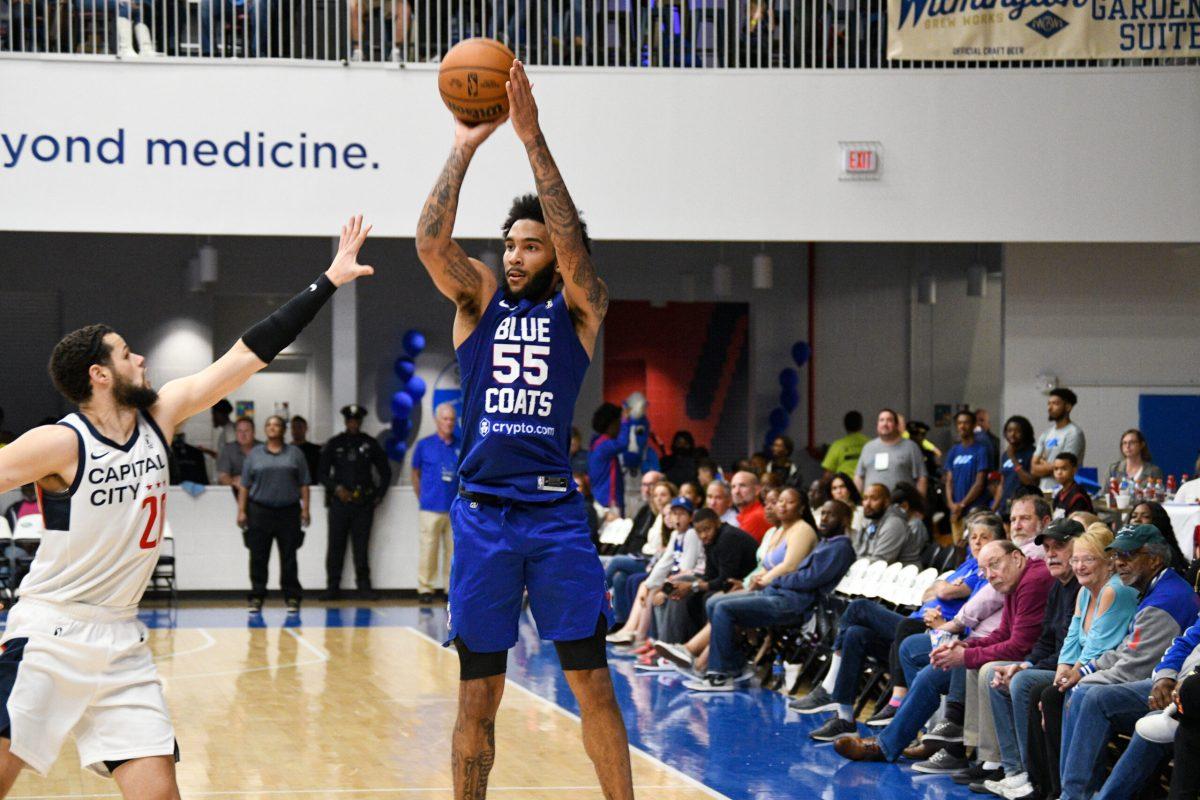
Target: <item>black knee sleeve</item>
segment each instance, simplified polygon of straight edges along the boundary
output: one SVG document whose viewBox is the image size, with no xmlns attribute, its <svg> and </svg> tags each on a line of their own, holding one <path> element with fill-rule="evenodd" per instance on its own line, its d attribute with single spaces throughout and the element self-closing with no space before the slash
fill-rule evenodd
<svg viewBox="0 0 1200 800">
<path fill-rule="evenodd" d="M 582 639 L 558 642 L 554 642 L 563 671 L 603 669 L 607 667 L 607 661 L 605 637 L 607 630 L 607 619 L 601 614 L 594 633 L 589 637 Z"/>
<path fill-rule="evenodd" d="M 478 653 L 471 650 L 467 647 L 460 637 L 456 637 L 453 641 L 459 656 L 460 664 L 460 681 L 481 679 L 505 674 L 507 665 L 507 650 L 494 652 Z"/>
</svg>

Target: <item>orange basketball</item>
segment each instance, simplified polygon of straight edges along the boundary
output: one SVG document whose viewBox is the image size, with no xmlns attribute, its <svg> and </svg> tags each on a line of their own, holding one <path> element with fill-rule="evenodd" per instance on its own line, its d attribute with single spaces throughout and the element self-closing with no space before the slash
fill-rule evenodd
<svg viewBox="0 0 1200 800">
<path fill-rule="evenodd" d="M 467 123 L 481 123 L 497 119 L 508 111 L 508 101 L 505 86 L 515 55 L 509 48 L 500 42 L 489 38 L 469 38 L 452 47 L 441 61 L 438 81 L 439 91 L 445 104 L 456 117 Z"/>
</svg>

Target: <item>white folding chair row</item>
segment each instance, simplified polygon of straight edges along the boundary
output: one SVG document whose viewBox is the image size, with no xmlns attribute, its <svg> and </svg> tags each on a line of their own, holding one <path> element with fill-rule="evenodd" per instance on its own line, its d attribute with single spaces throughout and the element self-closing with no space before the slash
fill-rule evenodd
<svg viewBox="0 0 1200 800">
<path fill-rule="evenodd" d="M 12 534 L 11 527 L 6 517 L 0 515 L 0 540 L 12 539 Z"/>
<path fill-rule="evenodd" d="M 864 586 L 863 596 L 869 599 L 881 599 L 886 600 L 887 596 L 903 568 L 903 564 L 896 563 L 886 564 L 876 580 Z"/>
<path fill-rule="evenodd" d="M 848 595 L 852 593 L 853 589 L 870 564 L 870 560 L 866 558 L 860 558 L 852 564 L 847 572 L 839 583 L 835 588 L 835 592 Z"/>
<path fill-rule="evenodd" d="M 904 566 L 896 573 L 894 581 L 890 585 L 884 586 L 880 598 L 896 606 L 903 606 L 908 604 L 912 593 L 912 587 L 920 571 L 919 567 L 913 563 Z"/>
<path fill-rule="evenodd" d="M 871 562 L 859 576 L 848 588 L 847 595 L 852 596 L 867 596 L 867 592 L 878 584 L 888 565 L 883 561 L 877 560 Z"/>
<path fill-rule="evenodd" d="M 41 514 L 29 514 L 19 519 L 12 531 L 12 537 L 15 542 L 40 542 L 45 531 L 43 520 Z"/>
<path fill-rule="evenodd" d="M 915 607 L 922 604 L 925 592 L 937 581 L 939 577 L 936 568 L 931 567 L 920 572 L 916 575 L 905 600 L 900 604 Z"/>
</svg>

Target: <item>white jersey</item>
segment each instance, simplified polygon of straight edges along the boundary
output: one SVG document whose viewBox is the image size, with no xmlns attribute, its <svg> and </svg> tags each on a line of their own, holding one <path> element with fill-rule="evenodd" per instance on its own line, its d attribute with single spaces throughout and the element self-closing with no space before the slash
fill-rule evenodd
<svg viewBox="0 0 1200 800">
<path fill-rule="evenodd" d="M 128 442 L 122 446 L 102 436 L 82 413 L 70 414 L 59 423 L 75 430 L 79 442 L 77 474 L 69 490 L 58 494 L 38 490 L 46 529 L 28 575 L 21 582 L 18 596 L 58 603 L 78 603 L 117 609 L 135 609 L 157 563 L 159 546 L 165 524 L 167 489 L 169 484 L 168 447 L 159 428 L 146 412 L 139 412 L 137 426 Z"/>
</svg>

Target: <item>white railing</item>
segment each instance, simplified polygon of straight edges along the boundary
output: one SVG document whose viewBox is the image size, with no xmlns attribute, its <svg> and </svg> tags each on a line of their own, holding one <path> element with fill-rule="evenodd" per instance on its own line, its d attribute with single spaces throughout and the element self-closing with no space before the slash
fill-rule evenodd
<svg viewBox="0 0 1200 800">
<path fill-rule="evenodd" d="M 405 64 L 436 61 L 460 39 L 481 35 L 503 40 L 529 64 L 604 67 L 844 69 L 999 68 L 1169 65 L 1200 63 L 1200 59 L 1148 59 L 1119 61 L 987 62 L 895 61 L 886 60 L 887 0 L 0 0 L 0 55 L 78 54 L 124 58 L 158 57 L 255 60 L 276 59 L 357 64 Z"/>
</svg>

